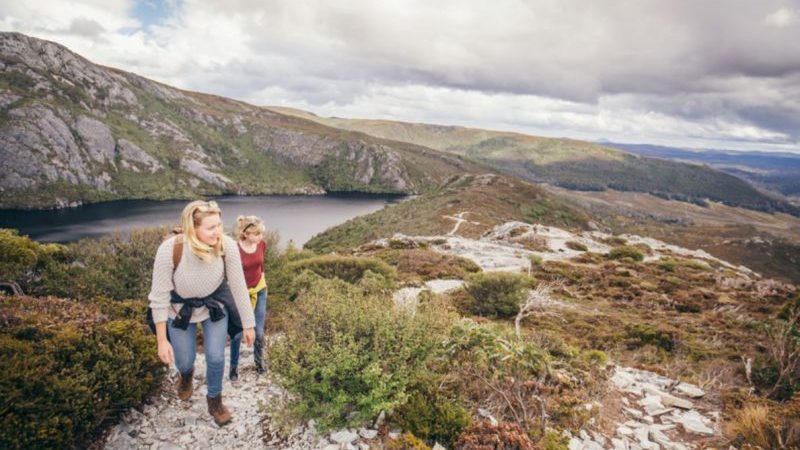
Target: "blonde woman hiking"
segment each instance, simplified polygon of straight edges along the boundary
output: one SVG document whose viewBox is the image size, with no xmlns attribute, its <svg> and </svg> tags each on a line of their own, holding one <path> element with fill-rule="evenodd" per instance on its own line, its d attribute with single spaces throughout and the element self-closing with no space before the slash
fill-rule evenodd
<svg viewBox="0 0 800 450">
<path fill-rule="evenodd" d="M 156 330 L 159 358 L 167 365 L 174 363 L 180 374 L 177 391 L 180 399 L 186 401 L 191 397 L 193 390 L 192 381 L 196 351 L 196 336 L 198 323 L 203 326 L 206 369 L 208 410 L 218 425 L 222 426 L 232 419 L 231 413 L 222 403 L 222 384 L 224 372 L 224 350 L 227 334 L 232 337 L 241 332 L 247 345 L 253 345 L 255 322 L 236 241 L 224 235 L 220 209 L 215 202 L 193 201 L 184 208 L 181 216 L 182 234 L 166 239 L 160 246 L 155 257 L 151 292 L 148 297 Z"/>
<path fill-rule="evenodd" d="M 264 257 L 266 250 L 266 244 L 263 238 L 265 227 L 261 219 L 255 216 L 238 216 L 237 221 L 236 236 L 238 240 L 238 249 L 242 263 L 246 283 L 249 290 L 251 302 L 253 306 L 255 315 L 255 336 L 254 357 L 257 374 L 262 375 L 266 372 L 263 361 L 263 340 L 267 309 L 267 287 L 264 275 Z M 229 379 L 234 382 L 238 380 L 239 351 L 241 340 L 241 333 L 231 340 Z"/>
</svg>

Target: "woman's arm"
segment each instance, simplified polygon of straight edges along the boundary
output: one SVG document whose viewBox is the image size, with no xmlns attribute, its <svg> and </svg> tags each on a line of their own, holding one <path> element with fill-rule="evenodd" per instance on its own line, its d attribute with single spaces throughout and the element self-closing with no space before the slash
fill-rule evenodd
<svg viewBox="0 0 800 450">
<path fill-rule="evenodd" d="M 172 253 L 175 238 L 171 238 L 164 241 L 159 247 L 156 254 L 154 262 L 151 290 L 148 296 L 149 301 L 149 305 L 152 311 L 153 319 L 156 324 L 160 322 L 166 322 L 168 318 L 168 311 L 170 304 L 170 292 L 174 289 L 173 274 L 174 270 L 172 258 Z"/>
<path fill-rule="evenodd" d="M 173 274 L 174 270 L 172 256 L 174 238 L 164 241 L 158 248 L 154 262 L 151 290 L 148 296 L 156 328 L 158 356 L 163 363 L 168 365 L 174 362 L 173 349 L 168 340 L 166 327 L 170 300 L 170 292 L 174 289 Z"/>
</svg>

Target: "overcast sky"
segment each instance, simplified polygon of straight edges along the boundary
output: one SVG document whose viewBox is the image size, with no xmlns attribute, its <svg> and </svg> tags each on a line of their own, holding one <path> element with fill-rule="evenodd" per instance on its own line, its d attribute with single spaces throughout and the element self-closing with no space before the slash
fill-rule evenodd
<svg viewBox="0 0 800 450">
<path fill-rule="evenodd" d="M 181 88 L 217 94 L 257 104 L 292 106 L 326 116 L 377 118 L 519 131 L 539 135 L 689 147 L 788 151 L 800 153 L 800 0 L 616 0 L 491 0 L 355 0 L 351 1 L 255 0 L 190 0 L 132 1 L 120 0 L 22 1 L 0 0 L 0 28 L 59 42 L 95 62 L 127 70 Z"/>
</svg>

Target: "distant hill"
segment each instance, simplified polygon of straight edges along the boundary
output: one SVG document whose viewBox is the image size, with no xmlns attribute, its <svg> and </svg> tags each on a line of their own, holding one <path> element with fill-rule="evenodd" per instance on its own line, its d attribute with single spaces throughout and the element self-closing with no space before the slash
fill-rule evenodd
<svg viewBox="0 0 800 450">
<path fill-rule="evenodd" d="M 704 150 L 698 151 L 662 146 L 643 144 L 627 144 L 604 142 L 603 145 L 621 149 L 633 153 L 646 156 L 693 163 L 705 164 L 719 170 L 748 180 L 766 188 L 788 196 L 800 196 L 800 154 L 746 151 Z"/>
<path fill-rule="evenodd" d="M 126 72 L 91 63 L 61 45 L 15 33 L 0 33 L 0 159 L 4 168 L 0 176 L 0 208 L 50 208 L 106 200 L 140 198 L 188 198 L 203 195 L 234 194 L 315 194 L 333 191 L 351 191 L 385 193 L 418 193 L 439 185 L 447 177 L 476 170 L 477 164 L 413 144 L 389 141 L 357 132 L 345 131 L 226 98 L 176 89 Z"/>
<path fill-rule="evenodd" d="M 546 138 L 508 132 L 381 120 L 326 118 L 292 108 L 270 107 L 275 111 L 290 114 L 342 129 L 357 131 L 383 138 L 408 142 L 467 157 L 529 181 L 544 182 L 575 190 L 601 190 L 610 189 L 650 193 L 661 197 L 703 204 L 707 199 L 735 206 L 764 211 L 777 211 L 800 215 L 800 210 L 782 198 L 765 194 L 738 177 L 704 166 L 636 155 L 613 148 L 584 141 L 560 138 Z"/>
</svg>

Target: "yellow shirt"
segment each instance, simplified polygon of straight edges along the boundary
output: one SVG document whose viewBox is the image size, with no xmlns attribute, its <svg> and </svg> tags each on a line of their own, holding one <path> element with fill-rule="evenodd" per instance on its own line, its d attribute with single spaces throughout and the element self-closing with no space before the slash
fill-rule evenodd
<svg viewBox="0 0 800 450">
<path fill-rule="evenodd" d="M 247 288 L 250 296 L 251 305 L 254 310 L 257 302 L 257 296 L 258 292 L 267 287 L 264 274 L 262 273 L 261 277 L 257 285 L 252 288 Z"/>
</svg>

